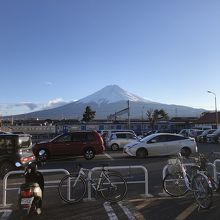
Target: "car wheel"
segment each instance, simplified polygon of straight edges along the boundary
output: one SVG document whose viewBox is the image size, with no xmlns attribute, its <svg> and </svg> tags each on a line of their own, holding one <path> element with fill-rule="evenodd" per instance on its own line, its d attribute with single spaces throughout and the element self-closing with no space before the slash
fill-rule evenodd
<svg viewBox="0 0 220 220">
<path fill-rule="evenodd" d="M 91 148 L 89 148 L 85 150 L 84 153 L 84 157 L 86 160 L 90 160 L 94 158 L 95 156 L 95 151 Z"/>
<path fill-rule="evenodd" d="M 1 163 L 0 166 L 0 174 L 1 176 L 5 176 L 8 172 L 13 170 L 15 168 L 13 164 L 12 163 L 8 161 L 5 161 Z"/>
<path fill-rule="evenodd" d="M 119 145 L 117 144 L 112 144 L 111 147 L 112 150 L 115 151 L 119 150 Z"/>
<path fill-rule="evenodd" d="M 146 158 L 148 154 L 147 150 L 142 148 L 140 149 L 138 149 L 136 153 L 136 157 L 139 158 Z"/>
<path fill-rule="evenodd" d="M 191 153 L 191 150 L 187 147 L 183 147 L 181 150 L 181 152 L 182 156 L 189 157 Z"/>
</svg>

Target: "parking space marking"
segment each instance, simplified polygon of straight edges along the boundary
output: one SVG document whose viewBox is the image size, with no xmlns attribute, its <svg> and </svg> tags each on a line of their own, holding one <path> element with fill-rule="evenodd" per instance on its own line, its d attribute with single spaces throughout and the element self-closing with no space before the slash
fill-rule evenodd
<svg viewBox="0 0 220 220">
<path fill-rule="evenodd" d="M 10 209 L 6 209 L 4 210 L 0 210 L 0 213 L 3 212 L 2 216 L 0 218 L 1 220 L 5 220 L 8 219 L 12 212 L 12 210 Z"/>
<path fill-rule="evenodd" d="M 194 203 L 187 208 L 174 219 L 176 220 L 184 220 L 198 207 L 196 203 Z"/>
<path fill-rule="evenodd" d="M 118 202 L 119 205 L 124 212 L 128 218 L 130 220 L 136 220 L 136 219 L 128 208 L 121 203 L 123 202 Z"/>
<path fill-rule="evenodd" d="M 104 155 L 110 159 L 110 160 L 114 160 L 115 159 L 111 157 L 108 153 L 104 152 Z"/>
<path fill-rule="evenodd" d="M 103 204 L 106 211 L 108 215 L 110 220 L 118 220 L 118 218 L 115 213 L 111 206 L 110 207 L 110 203 L 108 202 L 106 202 Z"/>
</svg>

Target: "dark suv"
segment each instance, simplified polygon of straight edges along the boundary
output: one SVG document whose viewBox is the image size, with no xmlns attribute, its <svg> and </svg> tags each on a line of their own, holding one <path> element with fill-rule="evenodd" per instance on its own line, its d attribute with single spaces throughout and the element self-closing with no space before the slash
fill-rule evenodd
<svg viewBox="0 0 220 220">
<path fill-rule="evenodd" d="M 88 160 L 94 158 L 95 154 L 99 154 L 103 152 L 104 150 L 104 145 L 103 140 L 98 132 L 94 131 L 73 131 L 75 132 L 66 133 L 58 136 L 51 140 L 47 142 L 43 142 L 37 143 L 33 146 L 33 151 L 35 155 L 38 155 L 38 152 L 42 149 L 46 151 L 46 156 L 47 158 L 51 156 L 59 156 L 82 155 Z"/>
<path fill-rule="evenodd" d="M 15 162 L 19 162 L 24 165 L 29 162 L 35 160 L 35 157 L 32 151 L 32 143 L 31 136 L 26 134 L 0 134 L 0 175 L 3 176 L 8 172 L 14 169 L 15 169 Z"/>
</svg>

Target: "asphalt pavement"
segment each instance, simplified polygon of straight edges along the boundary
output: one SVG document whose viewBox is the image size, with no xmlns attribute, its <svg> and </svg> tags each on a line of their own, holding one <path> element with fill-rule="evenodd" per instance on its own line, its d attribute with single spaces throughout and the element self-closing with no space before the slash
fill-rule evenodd
<svg viewBox="0 0 220 220">
<path fill-rule="evenodd" d="M 131 182 L 128 186 L 128 193 L 126 198 L 121 202 L 113 204 L 104 201 L 99 195 L 97 198 L 93 192 L 91 201 L 87 197 L 80 203 L 70 205 L 65 203 L 60 199 L 58 194 L 57 185 L 60 179 L 65 174 L 45 174 L 46 186 L 43 204 L 43 211 L 41 215 L 32 217 L 31 219 L 50 219 L 65 220 L 74 219 L 91 220 L 95 219 L 104 220 L 108 219 L 113 220 L 140 220 L 144 219 L 151 220 L 197 220 L 210 219 L 215 220 L 219 219 L 220 209 L 220 196 L 214 193 L 214 199 L 213 206 L 208 210 L 199 210 L 191 194 L 190 193 L 183 197 L 179 198 L 170 197 L 163 193 L 162 186 L 162 169 L 166 164 L 168 157 L 160 157 L 141 159 L 131 158 L 122 154 L 122 152 L 112 152 L 110 151 L 103 155 L 98 155 L 93 161 L 87 161 L 80 157 L 72 158 L 52 159 L 45 165 L 44 169 L 50 169 L 61 168 L 66 169 L 70 172 L 73 172 L 77 164 L 81 164 L 84 168 L 92 168 L 98 166 L 102 163 L 107 163 L 111 166 L 127 166 L 140 165 L 146 167 L 148 174 L 148 193 L 146 196 L 146 189 L 144 183 L 131 183 L 137 181 L 142 182 L 144 175 L 142 171 L 129 169 L 120 171 L 127 180 Z M 17 190 L 12 190 L 7 192 L 7 207 L 0 206 L 0 220 L 15 220 L 19 218 L 17 203 Z M 220 145 L 199 144 L 199 151 L 204 152 L 215 151 L 219 151 Z M 9 179 L 9 186 L 13 188 L 17 187 L 22 183 L 23 179 L 19 177 Z M 0 203 L 2 203 L 2 190 L 0 192 Z M 2 189 L 2 180 L 0 181 L 0 189 Z"/>
</svg>

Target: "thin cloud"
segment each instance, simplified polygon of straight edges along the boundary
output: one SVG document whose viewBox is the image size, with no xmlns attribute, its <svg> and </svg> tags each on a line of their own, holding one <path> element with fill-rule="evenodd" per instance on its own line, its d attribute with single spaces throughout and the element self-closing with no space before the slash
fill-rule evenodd
<svg viewBox="0 0 220 220">
<path fill-rule="evenodd" d="M 12 105 L 15 107 L 26 107 L 30 110 L 33 110 L 39 107 L 37 104 L 29 102 L 22 102 L 24 103 L 19 103 Z"/>
<path fill-rule="evenodd" d="M 47 81 L 43 83 L 46 84 L 44 85 L 50 86 L 54 83 L 51 83 L 53 82 Z"/>
<path fill-rule="evenodd" d="M 55 108 L 66 104 L 69 103 L 65 101 L 61 98 L 58 98 L 51 100 L 42 108 L 44 109 L 48 109 Z"/>
</svg>

